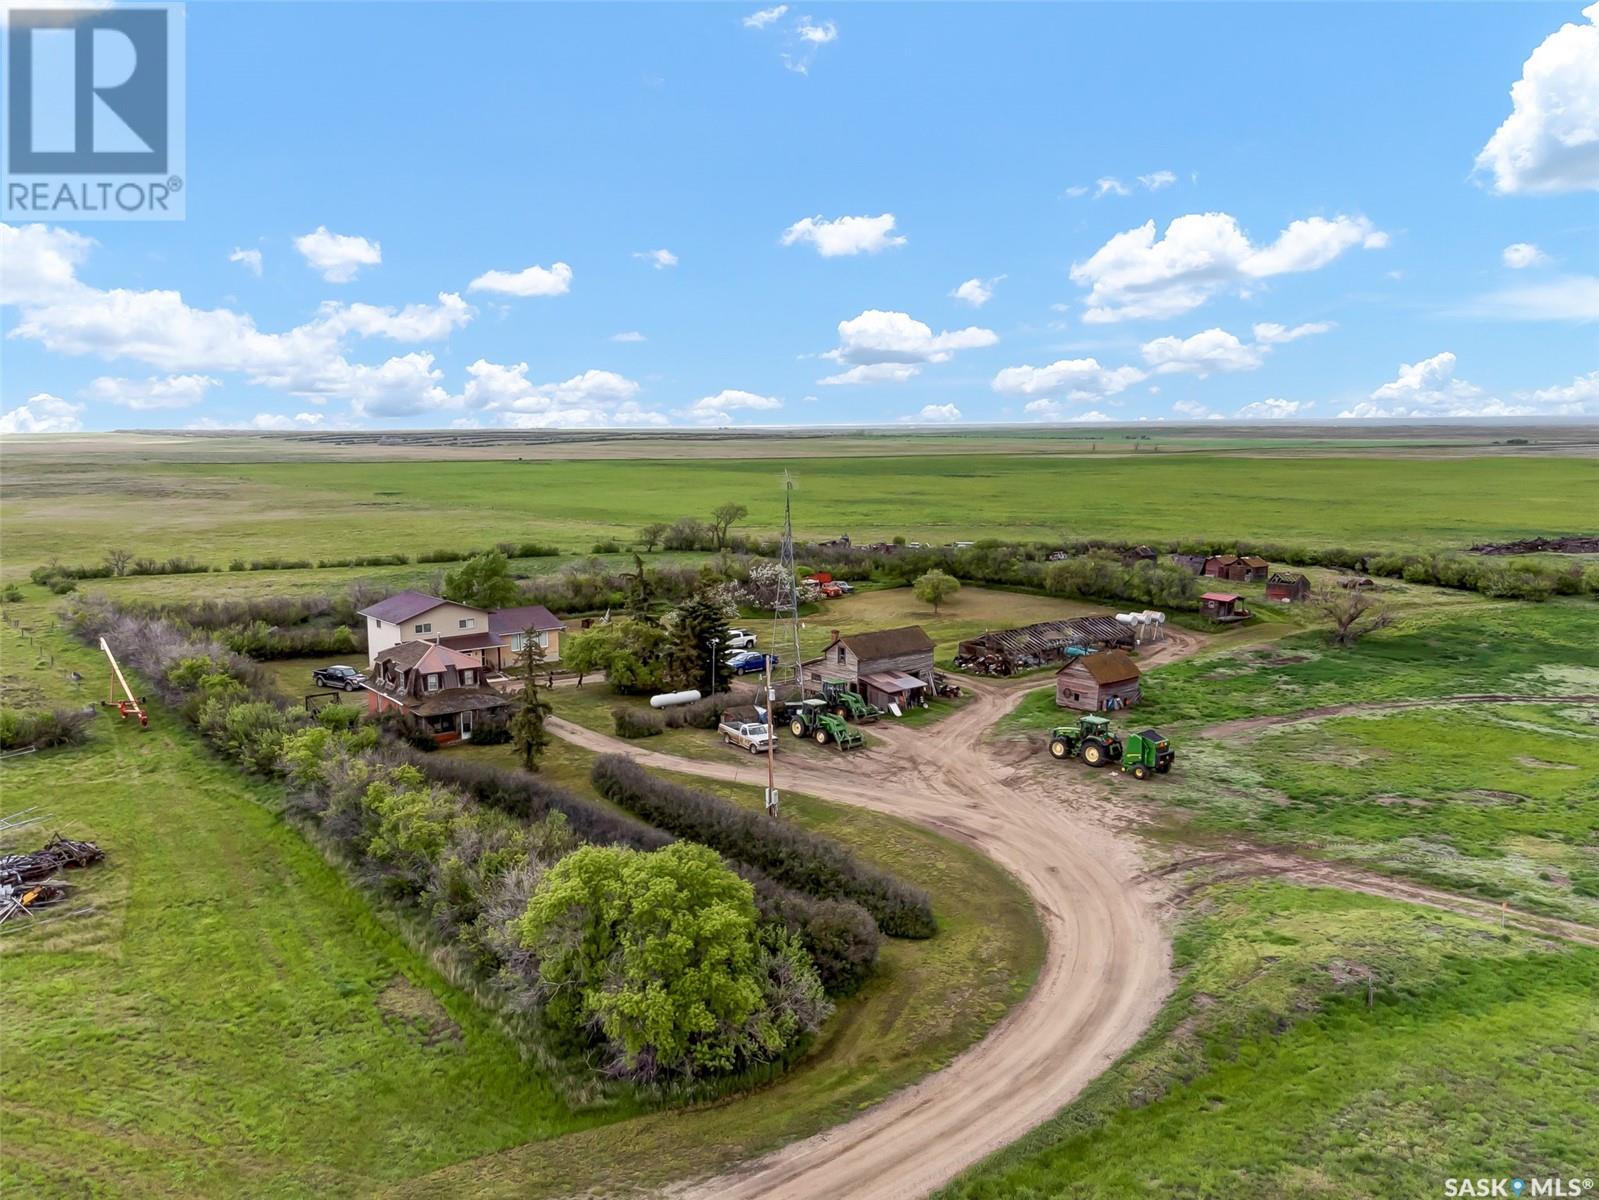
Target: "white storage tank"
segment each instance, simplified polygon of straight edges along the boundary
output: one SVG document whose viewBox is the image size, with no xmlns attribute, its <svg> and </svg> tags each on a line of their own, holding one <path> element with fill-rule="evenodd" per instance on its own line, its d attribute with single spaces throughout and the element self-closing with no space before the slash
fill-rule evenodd
<svg viewBox="0 0 1599 1200">
<path fill-rule="evenodd" d="M 677 706 L 694 702 L 702 698 L 701 692 L 697 690 L 687 690 L 671 693 L 665 693 L 652 696 L 649 702 L 652 708 L 658 709 Z"/>
</svg>

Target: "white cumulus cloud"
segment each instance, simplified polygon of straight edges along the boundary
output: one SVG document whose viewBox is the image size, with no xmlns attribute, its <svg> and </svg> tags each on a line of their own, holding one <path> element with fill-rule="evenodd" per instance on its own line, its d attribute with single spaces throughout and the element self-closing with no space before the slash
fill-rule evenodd
<svg viewBox="0 0 1599 1200">
<path fill-rule="evenodd" d="M 820 382 L 831 384 L 904 381 L 914 376 L 923 364 L 948 362 L 958 351 L 994 345 L 999 339 L 993 331 L 978 327 L 934 333 L 930 326 L 900 311 L 867 310 L 838 324 L 840 345 L 821 356 L 849 368 Z"/>
<path fill-rule="evenodd" d="M 788 5 L 780 4 L 770 8 L 756 11 L 743 18 L 741 23 L 747 28 L 762 29 L 780 20 L 788 12 Z"/>
<path fill-rule="evenodd" d="M 678 264 L 679 260 L 676 254 L 667 249 L 661 248 L 646 251 L 635 252 L 633 257 L 650 262 L 658 270 L 674 267 Z"/>
<path fill-rule="evenodd" d="M 379 243 L 359 236 L 331 233 L 325 226 L 319 226 L 315 231 L 295 238 L 294 245 L 309 265 L 320 273 L 326 282 L 345 283 L 354 280 L 363 267 L 380 265 L 381 261 L 381 248 Z"/>
<path fill-rule="evenodd" d="M 400 308 L 375 306 L 362 303 L 343 305 L 331 302 L 324 303 L 319 310 L 319 324 L 336 336 L 348 333 L 363 337 L 383 337 L 393 341 L 410 342 L 442 340 L 471 321 L 475 312 L 457 293 L 439 293 L 437 305 L 413 304 Z"/>
<path fill-rule="evenodd" d="M 1071 280 L 1088 289 L 1083 320 L 1092 323 L 1170 316 L 1193 310 L 1220 293 L 1249 294 L 1260 282 L 1275 276 L 1320 269 L 1353 247 L 1380 248 L 1388 239 L 1364 217 L 1309 218 L 1292 222 L 1273 242 L 1255 245 L 1231 216 L 1224 213 L 1188 214 L 1173 220 L 1158 238 L 1154 221 L 1116 235 L 1085 261 L 1072 265 Z"/>
<path fill-rule="evenodd" d="M 696 401 L 680 414 L 701 424 L 718 425 L 728 425 L 734 422 L 733 413 L 739 411 L 772 411 L 782 407 L 782 401 L 777 398 L 737 389 L 725 389 L 717 394 L 704 397 Z"/>
<path fill-rule="evenodd" d="M 1547 257 L 1536 244 L 1523 242 L 1509 245 L 1502 251 L 1502 262 L 1508 268 L 1518 270 L 1542 264 L 1548 261 Z"/>
<path fill-rule="evenodd" d="M 644 409 L 636 402 L 641 385 L 615 372 L 591 369 L 560 382 L 534 383 L 527 378 L 528 363 L 498 364 L 480 359 L 469 366 L 463 400 L 468 409 L 494 417 L 501 424 L 522 428 L 590 428 L 669 424 L 666 415 Z"/>
<path fill-rule="evenodd" d="M 809 242 L 822 257 L 848 256 L 863 253 L 875 254 L 889 248 L 905 245 L 907 238 L 895 233 L 896 219 L 891 212 L 875 216 L 844 216 L 831 221 L 820 216 L 805 218 L 789 226 L 781 236 L 781 245 L 788 246 Z"/>
<path fill-rule="evenodd" d="M 1244 343 L 1231 333 L 1219 328 L 1213 328 L 1186 338 L 1171 336 L 1158 338 L 1144 344 L 1141 349 L 1144 359 L 1157 374 L 1194 373 L 1202 377 L 1214 372 L 1232 372 L 1254 370 L 1263 364 L 1265 351 L 1261 347 Z"/>
<path fill-rule="evenodd" d="M 549 268 L 533 265 L 518 271 L 489 270 L 475 278 L 468 285 L 468 291 L 485 291 L 522 297 L 560 296 L 569 292 L 573 277 L 573 269 L 566 262 L 556 262 Z"/>
<path fill-rule="evenodd" d="M 75 432 L 83 429 L 80 415 L 86 406 L 72 403 L 48 393 L 41 392 L 29 397 L 27 401 L 10 410 L 0 414 L 0 434 L 55 433 Z"/>
<path fill-rule="evenodd" d="M 187 408 L 201 403 L 210 389 L 219 386 L 219 381 L 206 375 L 187 374 L 162 377 L 157 376 L 141 379 L 97 377 L 79 393 L 87 399 L 124 406 L 136 410 Z"/>
<path fill-rule="evenodd" d="M 1222 420 L 1221 414 L 1212 411 L 1202 404 L 1187 399 L 1174 402 L 1171 409 L 1176 413 L 1197 420 Z"/>
<path fill-rule="evenodd" d="M 1493 190 L 1502 194 L 1539 194 L 1599 190 L 1599 2 L 1582 9 L 1588 23 L 1566 23 L 1535 48 L 1523 65 L 1522 78 L 1511 86 L 1511 112 L 1480 151 L 1475 162 L 1478 172 L 1491 177 Z"/>
<path fill-rule="evenodd" d="M 263 272 L 263 255 L 259 249 L 236 248 L 228 255 L 228 261 L 242 265 L 259 279 Z"/>
<path fill-rule="evenodd" d="M 996 373 L 991 384 L 994 391 L 1019 396 L 1061 397 L 1079 403 L 1115 395 L 1148 377 L 1145 371 L 1131 366 L 1103 368 L 1094 357 L 1080 359 L 1060 360 L 1042 367 L 1023 365 L 1005 368 Z M 1028 404 L 1027 412 L 1040 411 Z"/>
<path fill-rule="evenodd" d="M 962 418 L 961 410 L 953 403 L 929 404 L 924 406 L 914 415 L 902 419 L 911 423 L 930 424 L 945 424 L 959 422 Z"/>
<path fill-rule="evenodd" d="M 1291 418 L 1307 411 L 1314 405 L 1308 401 L 1294 401 L 1277 398 L 1269 398 L 1264 400 L 1250 403 L 1243 406 L 1235 412 L 1235 417 L 1245 420 L 1277 420 Z"/>
<path fill-rule="evenodd" d="M 959 299 L 975 307 L 982 307 L 992 298 L 995 286 L 1004 276 L 989 279 L 971 278 L 958 285 L 950 294 L 953 298 Z"/>
</svg>

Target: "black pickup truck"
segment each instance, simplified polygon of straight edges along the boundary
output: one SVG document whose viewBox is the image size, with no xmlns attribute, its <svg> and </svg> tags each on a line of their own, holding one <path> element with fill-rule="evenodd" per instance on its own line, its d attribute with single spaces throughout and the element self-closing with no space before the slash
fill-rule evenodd
<svg viewBox="0 0 1599 1200">
<path fill-rule="evenodd" d="M 343 665 L 337 665 L 314 669 L 312 673 L 314 685 L 348 691 L 359 690 L 366 681 L 366 676 L 351 667 Z"/>
</svg>

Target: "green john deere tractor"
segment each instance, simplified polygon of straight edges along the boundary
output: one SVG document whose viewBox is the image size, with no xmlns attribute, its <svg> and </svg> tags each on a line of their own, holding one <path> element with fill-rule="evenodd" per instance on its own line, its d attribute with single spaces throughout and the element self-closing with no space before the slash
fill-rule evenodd
<svg viewBox="0 0 1599 1200">
<path fill-rule="evenodd" d="M 884 714 L 882 709 L 870 703 L 859 693 L 838 683 L 823 683 L 823 699 L 837 717 L 859 723 L 875 722 Z"/>
<path fill-rule="evenodd" d="M 1060 761 L 1077 757 L 1093 768 L 1102 767 L 1120 759 L 1124 751 L 1121 738 L 1114 733 L 1107 718 L 1095 715 L 1087 715 L 1080 717 L 1077 726 L 1063 726 L 1052 729 L 1049 748 L 1051 756 Z"/>
<path fill-rule="evenodd" d="M 790 701 L 785 703 L 783 714 L 792 735 L 799 738 L 810 737 L 820 746 L 832 741 L 843 751 L 861 748 L 865 745 L 864 735 L 828 709 L 827 701 L 820 699 L 809 699 L 801 701 Z"/>
<path fill-rule="evenodd" d="M 1156 730 L 1147 730 L 1122 737 L 1113 731 L 1107 718 L 1095 715 L 1084 715 L 1075 726 L 1056 727 L 1052 730 L 1049 748 L 1052 756 L 1060 762 L 1075 757 L 1096 768 L 1119 763 L 1123 772 L 1131 773 L 1140 780 L 1148 780 L 1153 774 L 1169 772 L 1176 755 L 1169 741 Z"/>
</svg>

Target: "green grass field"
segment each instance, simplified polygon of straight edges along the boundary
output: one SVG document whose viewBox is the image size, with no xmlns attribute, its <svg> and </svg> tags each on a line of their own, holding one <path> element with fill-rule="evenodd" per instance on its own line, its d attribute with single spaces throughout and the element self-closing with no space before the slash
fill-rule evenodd
<svg viewBox="0 0 1599 1200">
<path fill-rule="evenodd" d="M 8 1193 L 178 1196 L 367 1194 L 434 1178 L 424 1189 L 556 1197 L 578 1187 L 617 1192 L 731 1162 L 829 1125 L 941 1065 L 980 1036 L 1027 990 L 1043 954 L 1038 924 L 1019 886 L 985 858 L 925 830 L 885 816 L 791 795 L 788 818 L 828 833 L 932 892 L 941 925 L 937 938 L 886 945 L 878 972 L 863 991 L 843 1002 L 807 1056 L 783 1078 L 744 1101 L 649 1113 L 615 1101 L 578 1110 L 485 1010 L 403 941 L 394 917 L 375 907 L 275 812 L 276 785 L 252 782 L 209 752 L 175 716 L 155 707 L 148 733 L 101 714 L 86 746 L 12 759 L 0 766 L 7 812 L 38 804 L 51 815 L 41 831 L 98 839 L 109 860 L 72 877 L 92 912 L 0 941 L 9 1000 L 0 1045 L 7 1083 L 1 1184 Z M 56 632 L 35 605 L 17 615 L 32 637 L 0 625 L 5 703 L 84 703 L 103 685 L 102 659 Z M 557 742 L 547 773 L 594 798 L 586 776 L 592 756 Z M 760 792 L 727 784 L 716 790 L 754 807 Z M 509 758 L 504 748 L 461 751 Z"/>
<path fill-rule="evenodd" d="M 584 551 L 599 537 L 630 538 L 641 524 L 682 515 L 705 517 L 715 505 L 734 499 L 750 507 L 746 531 L 772 536 L 782 520 L 782 470 L 794 471 L 797 531 L 803 536 L 832 537 L 845 530 L 862 542 L 902 535 L 931 543 L 985 537 L 1229 537 L 1398 548 L 1460 547 L 1478 539 L 1579 531 L 1591 525 L 1592 497 L 1599 492 L 1599 461 L 1577 458 L 1406 458 L 1400 467 L 1387 457 L 1231 457 L 1205 454 L 1071 455 L 981 453 L 794 460 L 714 457 L 596 461 L 268 462 L 143 462 L 116 469 L 36 459 L 12 451 L 3 488 L 8 579 L 59 554 L 93 560 L 112 544 L 157 557 L 188 553 L 221 564 L 236 555 L 289 557 L 415 551 L 513 538 L 550 540 L 569 552 Z"/>
<path fill-rule="evenodd" d="M 947 1200 L 1124 1200 L 1129 1197 L 1347 1198 L 1352 1200 L 1441 1195 L 1446 1177 L 1592 1177 L 1599 1124 L 1592 1083 L 1599 1058 L 1599 951 L 1559 946 L 1521 934 L 1502 935 L 1475 922 L 1360 895 L 1271 884 L 1217 887 L 1182 925 L 1174 950 L 1182 980 L 1148 1036 L 1061 1114 L 940 1193 Z"/>
</svg>

